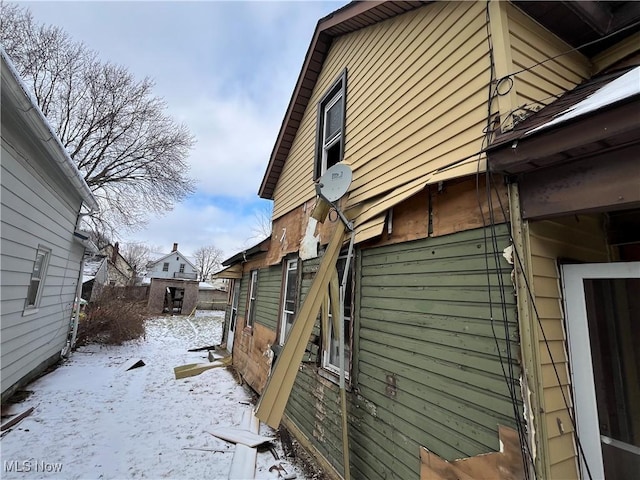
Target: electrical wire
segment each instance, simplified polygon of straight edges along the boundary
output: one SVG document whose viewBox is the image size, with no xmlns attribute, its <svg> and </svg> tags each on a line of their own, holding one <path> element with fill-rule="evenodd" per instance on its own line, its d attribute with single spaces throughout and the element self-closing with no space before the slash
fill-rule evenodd
<svg viewBox="0 0 640 480">
<path fill-rule="evenodd" d="M 546 336 L 537 307 L 534 295 L 526 275 L 523 276 L 528 296 L 532 306 L 540 329 L 542 333 L 544 342 L 552 364 L 556 379 L 562 395 L 564 405 L 566 409 L 574 431 L 574 436 L 589 479 L 593 480 L 592 476 L 581 441 L 577 432 L 577 425 L 564 391 L 557 366 L 551 351 L 549 342 Z M 521 256 L 513 239 L 513 235 L 511 235 L 511 241 L 520 271 L 525 272 Z M 506 217 L 506 211 L 494 183 L 493 182 L 497 197 L 502 214 Z"/>
<path fill-rule="evenodd" d="M 512 354 L 504 285 L 502 279 L 495 226 L 495 220 L 490 206 L 491 241 L 494 258 L 496 265 L 496 274 L 500 296 L 501 313 L 503 318 L 503 326 L 505 330 L 506 354 L 507 369 L 501 350 L 494 322 L 493 301 L 491 291 L 492 286 L 487 237 L 486 221 L 481 202 L 479 181 L 480 175 L 480 163 L 485 145 L 488 145 L 492 136 L 492 122 L 491 107 L 498 95 L 499 81 L 494 85 L 495 67 L 491 34 L 490 29 L 490 17 L 489 4 L 487 0 L 486 9 L 486 25 L 490 64 L 490 78 L 487 105 L 487 125 L 483 131 L 484 135 L 478 159 L 476 177 L 476 192 L 480 214 L 482 218 L 485 253 L 485 266 L 487 278 L 490 321 L 492 332 L 504 379 L 508 390 L 519 440 L 525 478 L 529 480 L 530 476 L 529 463 L 533 466 L 533 471 L 535 476 L 535 465 L 532 457 L 525 426 L 523 425 L 520 417 L 518 401 L 514 383 L 514 360 Z M 491 205 L 489 184 L 486 189 L 489 193 L 488 204 Z"/>
</svg>

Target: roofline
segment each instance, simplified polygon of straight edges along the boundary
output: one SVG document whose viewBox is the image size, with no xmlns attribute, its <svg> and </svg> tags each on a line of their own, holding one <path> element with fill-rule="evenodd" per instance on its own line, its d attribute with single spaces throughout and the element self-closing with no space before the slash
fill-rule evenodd
<svg viewBox="0 0 640 480">
<path fill-rule="evenodd" d="M 148 262 L 145 267 L 150 265 L 154 265 L 157 264 L 171 256 L 177 253 L 192 267 L 197 270 L 197 267 L 183 254 L 177 250 L 175 250 L 171 252 L 156 260 Z"/>
<path fill-rule="evenodd" d="M 225 260 L 221 263 L 223 267 L 228 267 L 241 262 L 246 262 L 248 259 L 250 257 L 260 253 L 267 252 L 269 248 L 269 243 L 271 239 L 271 235 L 253 246 L 245 250 L 240 252 Z"/>
<path fill-rule="evenodd" d="M 45 134 L 50 136 L 53 142 L 43 141 L 43 145 L 53 157 L 62 172 L 75 188 L 84 202 L 91 211 L 99 211 L 98 203 L 72 158 L 71 158 L 30 92 L 23 81 L 6 51 L 0 45 L 0 55 L 2 59 L 2 73 L 9 71 L 10 75 L 3 75 L 2 78 L 8 80 L 8 86 L 11 94 L 18 98 L 22 97 L 28 104 L 23 110 L 24 117 L 32 127 L 41 131 L 44 130 Z"/>
<path fill-rule="evenodd" d="M 407 1 L 354 1 L 320 19 L 317 24 L 283 120 L 262 181 L 258 193 L 261 198 L 272 199 L 276 184 L 288 153 L 307 106 L 331 45 L 334 38 L 372 25 L 433 2 Z"/>
</svg>

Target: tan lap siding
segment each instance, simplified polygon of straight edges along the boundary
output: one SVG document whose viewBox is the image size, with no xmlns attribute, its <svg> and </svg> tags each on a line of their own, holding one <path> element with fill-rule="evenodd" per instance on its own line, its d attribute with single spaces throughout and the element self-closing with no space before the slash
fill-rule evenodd
<svg viewBox="0 0 640 480">
<path fill-rule="evenodd" d="M 274 219 L 314 197 L 313 168 L 315 145 L 317 104 L 344 67 L 348 68 L 345 161 L 354 167 L 351 203 L 366 200 L 440 167 L 477 153 L 480 149 L 486 116 L 486 90 L 489 79 L 489 64 L 485 25 L 485 6 L 475 2 L 438 2 L 336 39 L 332 45 L 305 113 L 274 193 Z M 451 103 L 454 94 L 460 97 Z"/>
<path fill-rule="evenodd" d="M 605 262 L 609 259 L 602 226 L 602 219 L 597 216 L 578 216 L 530 223 L 530 245 L 532 260 L 533 286 L 536 305 L 544 333 L 539 332 L 539 351 L 542 367 L 544 415 L 548 433 L 551 470 L 551 478 L 577 478 L 576 459 L 576 451 L 572 434 L 573 430 L 563 395 L 572 407 L 572 400 L 569 388 L 568 359 L 565 344 L 566 337 L 564 327 L 561 289 L 557 262 L 559 258 L 585 262 Z M 556 376 L 556 368 L 561 381 L 560 386 Z M 549 347 L 543 342 L 546 335 Z M 551 356 L 556 365 L 554 370 Z M 559 429 L 559 421 L 564 432 Z"/>
</svg>

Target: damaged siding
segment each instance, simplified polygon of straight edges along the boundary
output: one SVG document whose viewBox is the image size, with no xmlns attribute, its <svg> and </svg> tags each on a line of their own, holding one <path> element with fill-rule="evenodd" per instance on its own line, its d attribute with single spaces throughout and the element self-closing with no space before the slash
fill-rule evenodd
<svg viewBox="0 0 640 480">
<path fill-rule="evenodd" d="M 362 396 L 374 404 L 378 420 L 377 429 L 387 430 L 389 458 L 382 462 L 393 472 L 408 472 L 399 479 L 418 475 L 419 463 L 415 453 L 420 445 L 448 460 L 472 456 L 499 450 L 497 424 L 515 428 L 514 410 L 503 374 L 492 327 L 492 317 L 501 355 L 506 358 L 506 343 L 503 323 L 498 275 L 505 286 L 505 300 L 513 360 L 514 377 L 510 379 L 518 397 L 518 412 L 523 411 L 520 403 L 517 326 L 510 275 L 511 269 L 502 256 L 502 249 L 510 244 L 506 225 L 496 226 L 500 270 L 496 272 L 490 229 L 478 229 L 404 244 L 365 250 L 362 254 L 359 367 L 358 387 Z M 491 292 L 487 288 L 486 258 L 491 272 Z M 370 428 L 364 438 L 376 433 Z M 485 234 L 489 251 L 485 249 Z"/>
<path fill-rule="evenodd" d="M 335 39 L 328 54 L 295 138 L 274 193 L 274 218 L 278 218 L 315 196 L 313 181 L 317 103 L 343 69 L 347 67 L 346 130 L 345 161 L 354 168 L 354 176 L 350 198 L 351 204 L 367 200 L 431 172 L 436 169 L 480 152 L 486 118 L 486 102 L 490 68 L 485 24 L 486 20 L 484 4 L 473 2 L 437 2 Z"/>
<path fill-rule="evenodd" d="M 356 286 L 355 352 L 352 390 L 347 392 L 348 404 L 351 465 L 353 478 L 418 478 L 420 470 L 419 447 L 423 446 L 447 460 L 499 451 L 498 424 L 515 428 L 514 411 L 497 352 L 491 321 L 493 314 L 496 337 L 503 357 L 507 356 L 498 275 L 504 284 L 512 354 L 517 357 L 519 350 L 514 300 L 510 275 L 511 269 L 502 256 L 502 249 L 510 244 L 506 224 L 496 228 L 500 270 L 495 270 L 490 229 L 478 229 L 432 238 L 359 251 L 355 278 Z M 312 355 L 298 373 L 285 413 L 311 441 L 315 447 L 338 471 L 342 471 L 340 408 L 338 387 L 318 373 L 319 357 Z M 307 292 L 317 263 L 317 259 L 303 263 L 302 296 Z M 513 362 L 514 376 L 511 380 L 516 392 L 519 416 L 522 412 L 519 381 L 520 372 L 516 358 Z M 490 309 L 485 258 L 485 234 L 487 238 L 493 304 Z M 318 337 L 313 337 L 308 349 L 317 348 Z M 318 322 L 313 333 L 319 335 Z"/>
</svg>

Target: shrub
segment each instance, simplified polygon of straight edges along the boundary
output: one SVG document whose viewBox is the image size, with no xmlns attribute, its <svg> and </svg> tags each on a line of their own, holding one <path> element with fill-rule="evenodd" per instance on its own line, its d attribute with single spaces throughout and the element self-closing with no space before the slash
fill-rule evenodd
<svg viewBox="0 0 640 480">
<path fill-rule="evenodd" d="M 144 323 L 149 316 L 145 301 L 137 301 L 126 297 L 117 289 L 110 287 L 105 287 L 97 300 L 87 305 L 85 318 L 79 321 L 77 341 L 78 346 L 90 343 L 98 343 L 119 345 L 126 341 L 143 337 L 145 332 Z"/>
</svg>

